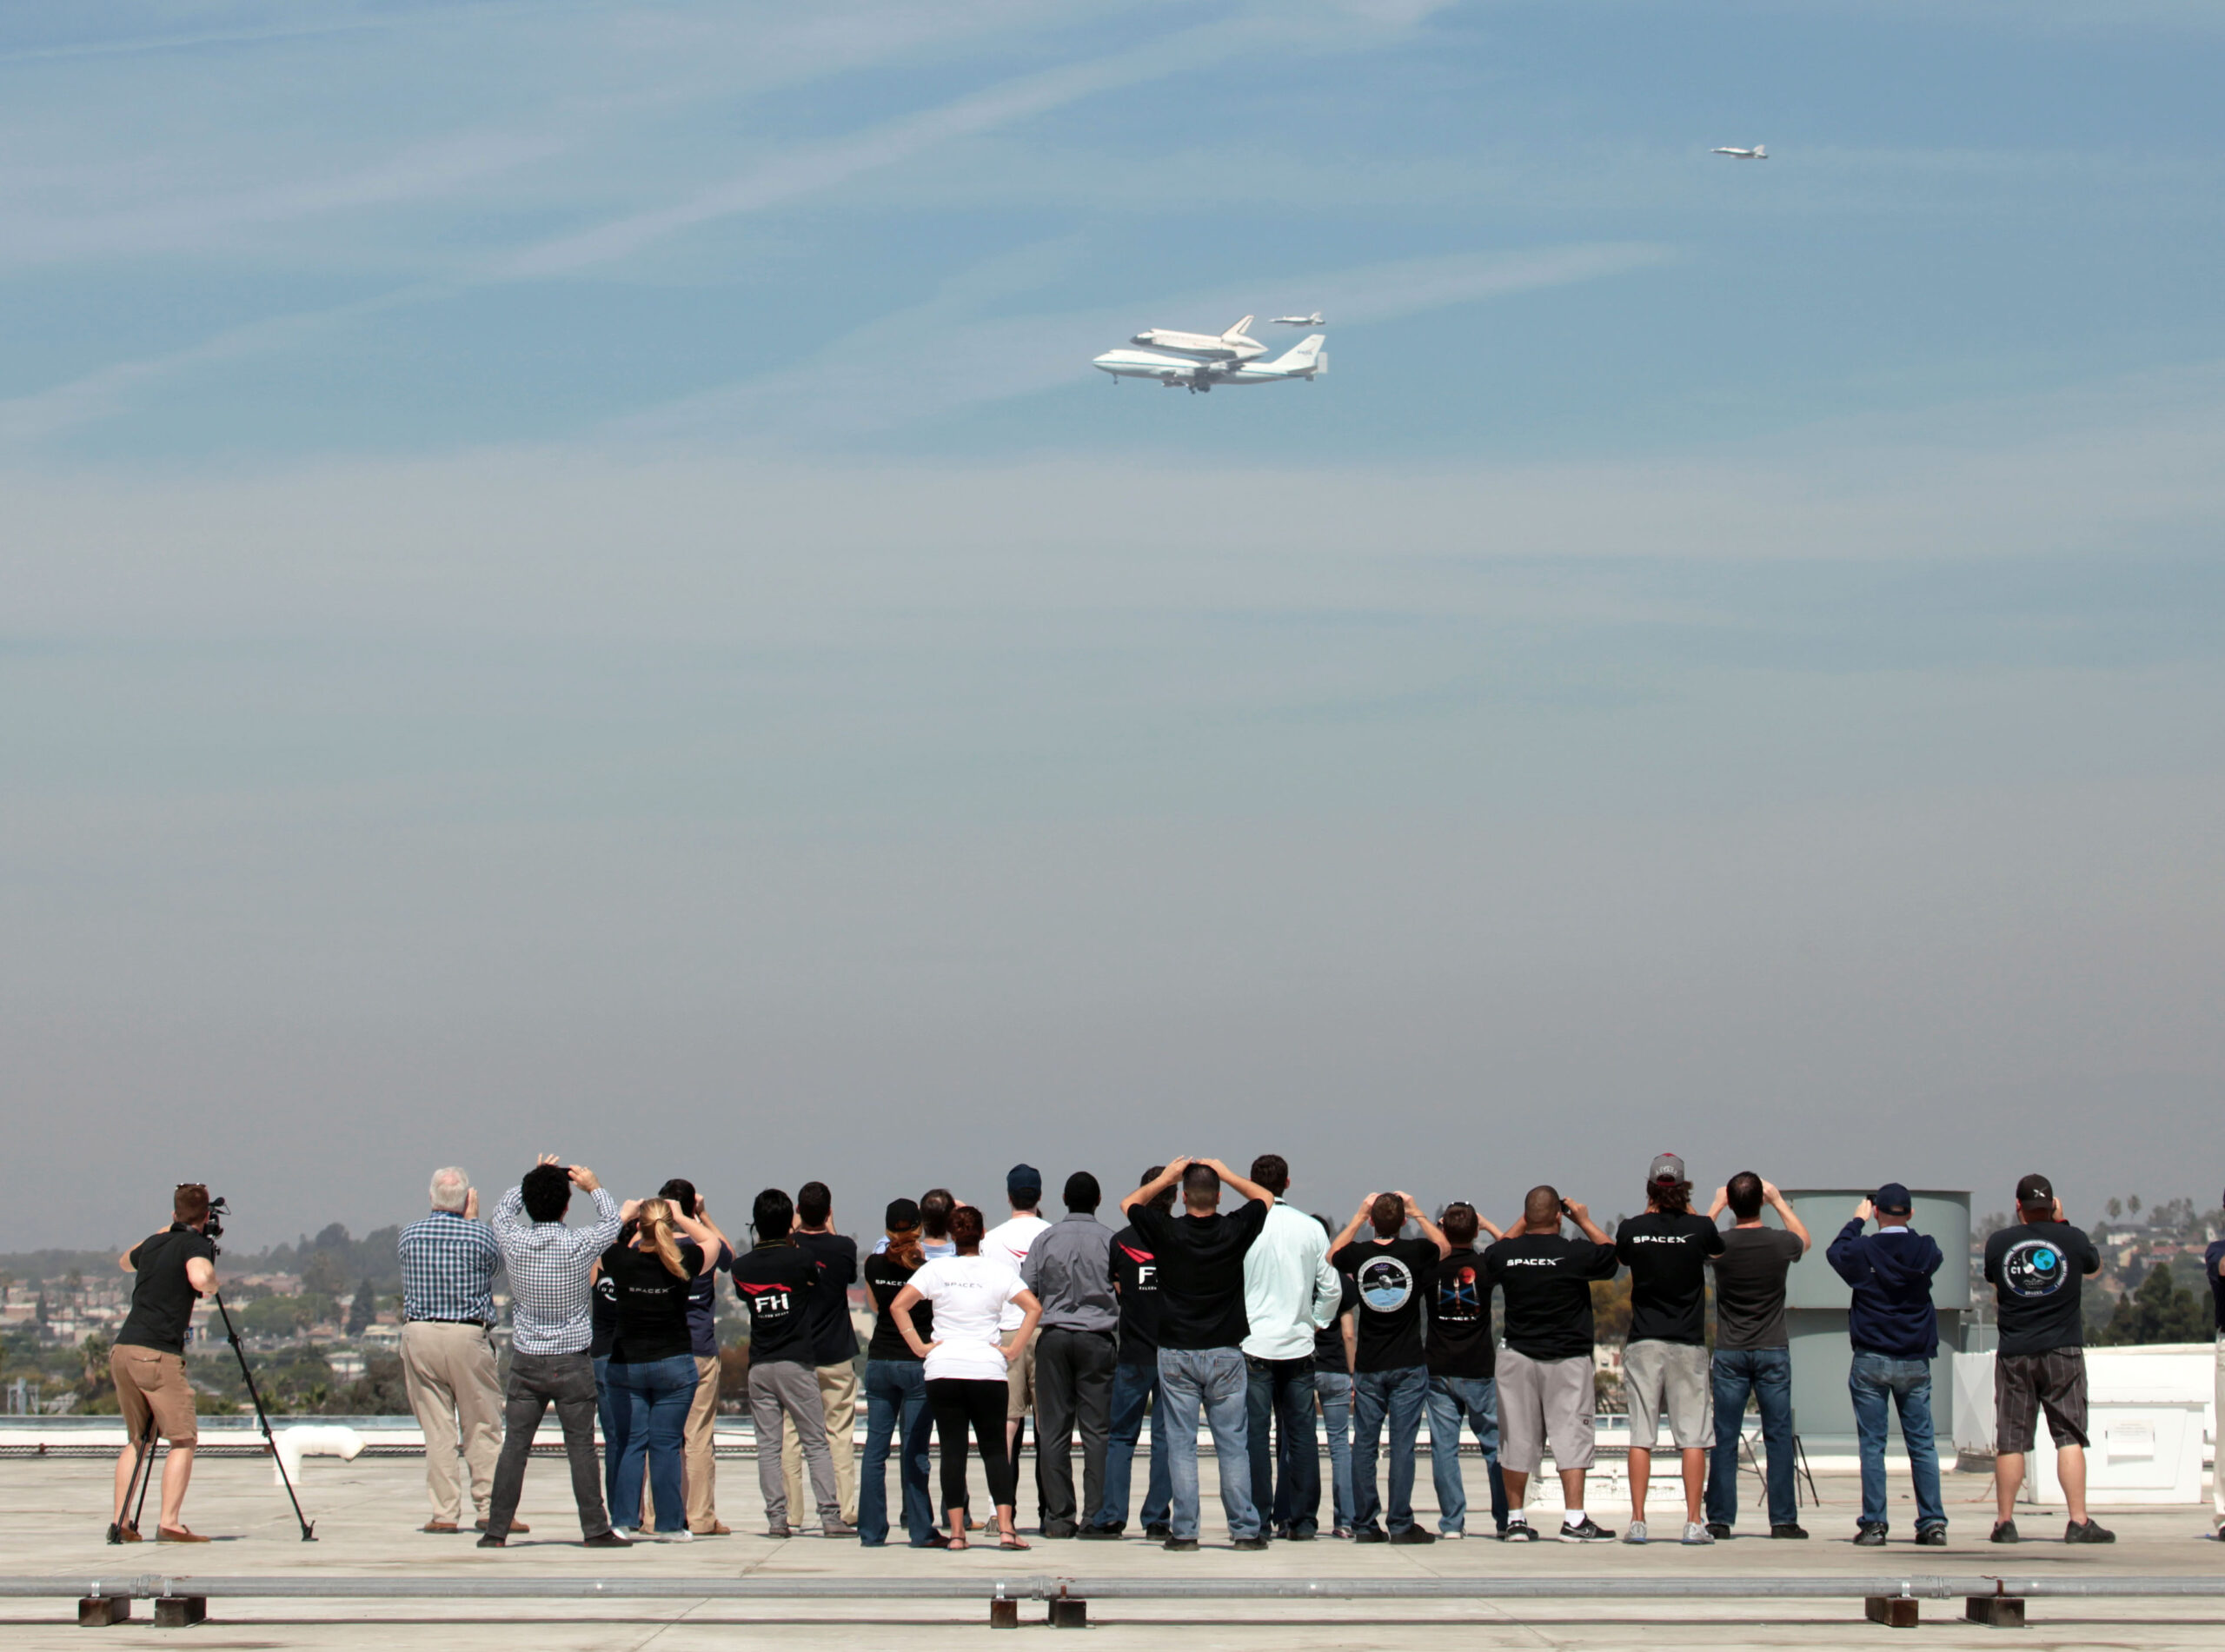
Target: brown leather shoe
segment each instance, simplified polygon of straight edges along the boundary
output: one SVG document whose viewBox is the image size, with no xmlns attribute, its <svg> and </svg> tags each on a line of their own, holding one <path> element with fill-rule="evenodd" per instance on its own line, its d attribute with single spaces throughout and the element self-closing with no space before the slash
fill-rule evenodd
<svg viewBox="0 0 2225 1652">
<path fill-rule="evenodd" d="M 427 1522 L 421 1529 L 422 1532 L 435 1534 L 454 1534 L 459 1531 L 459 1525 L 454 1522 L 434 1519 Z"/>
<path fill-rule="evenodd" d="M 528 1534 L 532 1529 L 528 1524 L 521 1521 L 514 1520 L 508 1529 L 509 1534 L 513 1536 Z M 475 1530 L 483 1534 L 488 1530 L 488 1522 L 483 1518 L 475 1523 Z"/>
<path fill-rule="evenodd" d="M 156 1542 L 162 1543 L 199 1543 L 209 1542 L 210 1538 L 192 1533 L 189 1529 L 159 1527 Z"/>
<path fill-rule="evenodd" d="M 120 1543 L 136 1543 L 143 1541 L 142 1535 L 135 1525 L 117 1522 L 114 1526 L 115 1536 L 111 1541 Z"/>
<path fill-rule="evenodd" d="M 694 1534 L 698 1536 L 722 1536 L 731 1535 L 731 1529 L 723 1523 L 715 1521 L 707 1529 L 696 1529 Z"/>
</svg>

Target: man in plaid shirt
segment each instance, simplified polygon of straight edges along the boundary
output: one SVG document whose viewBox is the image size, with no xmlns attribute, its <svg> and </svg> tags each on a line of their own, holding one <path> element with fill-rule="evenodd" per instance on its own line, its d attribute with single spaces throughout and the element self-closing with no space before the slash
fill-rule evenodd
<svg viewBox="0 0 2225 1652">
<path fill-rule="evenodd" d="M 491 1218 L 512 1290 L 513 1359 L 505 1400 L 505 1438 L 494 1480 L 488 1529 L 478 1546 L 499 1549 L 513 1529 L 525 1467 L 539 1424 L 552 1403 L 561 1424 L 583 1537 L 588 1547 L 623 1547 L 627 1540 L 613 1530 L 605 1508 L 594 1438 L 597 1392 L 591 1357 L 590 1276 L 594 1263 L 618 1237 L 625 1213 L 586 1166 L 562 1167 L 545 1155 L 519 1185 L 503 1195 Z M 589 1227 L 574 1230 L 563 1223 L 574 1185 L 591 1196 L 598 1217 Z"/>
<path fill-rule="evenodd" d="M 422 1530 L 446 1534 L 460 1530 L 467 1486 L 479 1530 L 487 1530 L 492 1482 L 501 1441 L 501 1396 L 489 1330 L 495 1320 L 491 1281 L 502 1257 L 491 1231 L 477 1221 L 477 1195 L 463 1169 L 452 1166 L 435 1171 L 431 1180 L 431 1214 L 402 1230 L 398 1246 L 404 1290 L 401 1353 L 408 1394 L 425 1438 L 427 1483 L 433 1513 Z"/>
</svg>

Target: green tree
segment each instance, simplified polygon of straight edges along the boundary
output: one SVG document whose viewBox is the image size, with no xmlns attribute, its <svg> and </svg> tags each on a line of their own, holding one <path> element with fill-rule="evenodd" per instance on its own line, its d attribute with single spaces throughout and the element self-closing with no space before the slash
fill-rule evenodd
<svg viewBox="0 0 2225 1652">
<path fill-rule="evenodd" d="M 2124 1211 L 2123 1201 L 2118 1198 L 2113 1197 L 2107 1201 L 2106 1209 L 2108 1216 L 2113 1220 L 2122 1217 Z"/>
<path fill-rule="evenodd" d="M 302 1292 L 336 1298 L 346 1290 L 344 1268 L 338 1258 L 329 1249 L 319 1249 L 310 1257 L 301 1273 Z"/>
<path fill-rule="evenodd" d="M 2139 1195 L 2135 1194 L 2130 1196 L 2128 1201 L 2128 1208 L 2131 1215 L 2136 1217 L 2140 1213 L 2142 1207 L 2142 1200 Z"/>
<path fill-rule="evenodd" d="M 2121 1296 L 2098 1340 L 2103 1345 L 2128 1345 L 2208 1341 L 2211 1334 L 2203 1304 L 2192 1290 L 2175 1285 L 2169 1267 L 2155 1264 L 2137 1290 Z"/>
<path fill-rule="evenodd" d="M 375 1291 L 372 1281 L 367 1278 L 362 1281 L 351 1304 L 346 1324 L 346 1333 L 351 1337 L 360 1337 L 375 1320 L 377 1310 Z"/>
</svg>

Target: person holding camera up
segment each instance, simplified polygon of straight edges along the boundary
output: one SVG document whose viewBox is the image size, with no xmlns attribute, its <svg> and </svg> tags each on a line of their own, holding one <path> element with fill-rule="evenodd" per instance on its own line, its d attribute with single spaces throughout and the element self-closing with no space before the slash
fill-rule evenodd
<svg viewBox="0 0 2225 1652">
<path fill-rule="evenodd" d="M 151 1451 L 154 1433 L 169 1442 L 156 1541 L 165 1543 L 208 1542 L 183 1525 L 182 1509 L 194 1462 L 197 1436 L 196 1403 L 184 1368 L 183 1347 L 195 1301 L 216 1291 L 216 1246 L 209 1236 L 211 1202 L 205 1184 L 181 1184 L 174 1190 L 173 1223 L 118 1259 L 123 1271 L 136 1275 L 131 1307 L 110 1355 L 110 1370 L 128 1436 L 116 1470 L 116 1506 L 111 1531 L 113 1541 L 138 1542 L 142 1537 L 125 1507 L 143 1451 Z"/>
<path fill-rule="evenodd" d="M 624 1547 L 628 1540 L 613 1531 L 605 1504 L 594 1436 L 598 1397 L 592 1357 L 591 1276 L 595 1262 L 616 1241 L 628 1214 L 585 1165 L 562 1166 L 546 1155 L 498 1203 L 490 1221 L 513 1291 L 513 1357 L 505 1397 L 505 1440 L 496 1467 L 483 1548 L 503 1548 L 514 1524 L 527 1462 L 541 1422 L 553 1403 L 561 1423 L 585 1546 Z M 597 1220 L 586 1228 L 568 1228 L 565 1218 L 574 1186 L 591 1196 Z"/>
</svg>

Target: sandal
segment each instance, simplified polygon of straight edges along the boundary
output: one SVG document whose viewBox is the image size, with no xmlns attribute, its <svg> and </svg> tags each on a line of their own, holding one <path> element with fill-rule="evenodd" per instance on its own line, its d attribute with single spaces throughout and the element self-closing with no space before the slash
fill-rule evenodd
<svg viewBox="0 0 2225 1652">
<path fill-rule="evenodd" d="M 1001 1535 L 998 1547 L 1002 1550 L 1019 1551 L 1030 1549 L 1032 1546 L 1014 1534 Z"/>
</svg>

